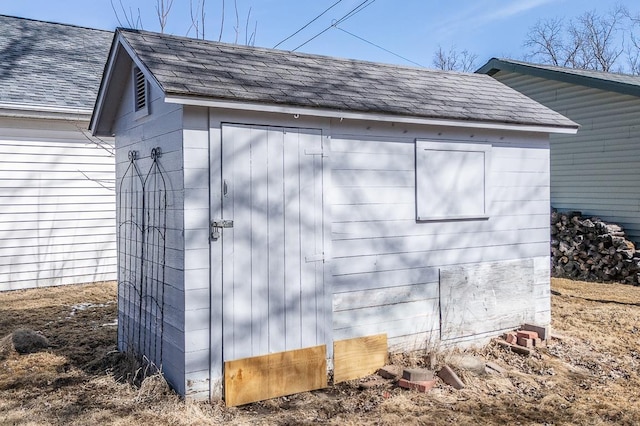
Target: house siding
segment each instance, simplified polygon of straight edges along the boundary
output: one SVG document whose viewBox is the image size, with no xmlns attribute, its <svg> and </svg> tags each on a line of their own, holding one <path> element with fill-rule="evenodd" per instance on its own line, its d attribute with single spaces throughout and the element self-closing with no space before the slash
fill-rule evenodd
<svg viewBox="0 0 640 426">
<path fill-rule="evenodd" d="M 495 321 L 494 329 L 481 323 L 489 317 L 478 318 L 475 328 L 465 335 L 443 343 L 478 341 L 491 334 L 531 320 L 546 325 L 550 321 L 548 264 L 549 162 L 548 141 L 540 136 L 429 129 L 380 123 L 347 126 L 333 122 L 331 143 L 332 179 L 332 211 L 333 331 L 335 340 L 387 332 L 391 349 L 417 349 L 442 344 L 441 318 L 445 326 L 449 322 L 444 311 L 442 272 L 453 267 L 468 269 L 481 265 L 502 266 L 514 272 L 497 278 L 499 282 L 481 278 L 477 284 L 484 298 L 488 293 L 502 322 Z M 493 190 L 488 220 L 416 222 L 415 139 L 487 144 L 493 145 L 489 177 Z M 511 308 L 501 303 L 500 293 L 529 279 L 530 283 L 510 299 Z M 513 261 L 527 262 L 524 266 Z M 473 312 L 459 312 L 463 316 Z"/>
<path fill-rule="evenodd" d="M 640 187 L 636 184 L 640 179 L 640 152 L 638 145 L 640 134 L 640 103 L 637 97 L 519 74 L 501 71 L 493 77 L 577 122 L 581 127 L 576 135 L 551 135 L 551 205 L 562 210 L 575 210 L 623 225 L 629 238 L 640 243 Z"/>
<path fill-rule="evenodd" d="M 118 196 L 116 210 L 118 229 L 118 244 L 121 255 L 119 261 L 119 323 L 118 348 L 123 351 L 141 352 L 136 343 L 136 333 L 143 333 L 156 343 L 156 347 L 162 347 L 162 359 L 157 359 L 159 352 L 143 354 L 164 371 L 167 381 L 183 396 L 186 390 L 185 369 L 185 254 L 184 225 L 186 218 L 182 140 L 183 114 L 180 106 L 165 103 L 160 89 L 153 83 L 149 82 L 149 115 L 137 118 L 133 108 L 133 79 L 129 77 L 124 89 L 113 131 L 116 135 L 116 186 L 126 188 L 130 179 L 122 180 L 130 164 L 128 156 L 129 151 L 137 151 L 138 159 L 134 162 L 144 180 L 153 165 L 151 149 L 159 147 L 162 154 L 157 161 L 166 185 L 166 230 L 164 247 L 161 238 L 155 240 L 145 258 L 152 260 L 155 255 L 158 260 L 164 248 L 164 265 L 153 265 L 159 275 L 161 267 L 164 275 L 163 297 L 156 298 L 164 301 L 160 310 L 149 303 L 142 304 L 148 310 L 142 313 L 144 318 L 140 317 L 140 297 L 125 284 L 125 278 L 134 282 L 140 280 L 140 271 L 129 267 L 122 254 L 131 248 L 132 239 L 121 230 L 131 214 Z M 126 331 L 126 324 L 131 324 L 129 330 L 136 330 L 132 333 Z M 153 295 L 148 293 L 141 296 L 145 300 Z M 142 286 L 143 292 L 151 288 Z"/>
<path fill-rule="evenodd" d="M 116 272 L 114 163 L 112 140 L 108 139 L 92 142 L 86 133 L 87 122 L 37 119 L 0 118 L 0 233 L 0 291 L 50 286 L 115 280 Z"/>
<path fill-rule="evenodd" d="M 163 151 L 160 161 L 164 168 L 169 188 L 167 263 L 168 302 L 164 312 L 165 376 L 179 393 L 195 399 L 222 397 L 222 315 L 221 244 L 209 242 L 209 221 L 221 217 L 221 194 L 220 155 L 222 123 L 232 123 L 321 129 L 325 141 L 325 219 L 327 235 L 325 250 L 325 280 L 327 304 L 332 313 L 327 319 L 328 345 L 337 340 L 380 333 L 388 334 L 390 350 L 406 350 L 465 343 L 478 343 L 500 332 L 530 321 L 543 325 L 550 323 L 549 284 L 549 146 L 545 136 L 527 133 L 449 129 L 359 121 L 348 124 L 326 119 L 296 119 L 277 114 L 238 113 L 197 107 L 172 107 L 154 96 L 150 116 L 134 122 L 126 112 L 117 119 L 119 180 L 128 164 L 127 153 L 131 148 L 143 153 L 159 145 Z M 487 174 L 492 190 L 488 220 L 416 222 L 415 139 L 491 145 L 491 167 Z M 439 327 L 453 323 L 441 295 L 460 291 L 455 276 L 473 276 L 477 297 L 494 310 L 479 320 L 473 307 L 455 310 L 455 319 L 468 329 L 452 337 Z M 138 163 L 142 173 L 150 167 L 150 159 L 144 153 Z M 501 294 L 509 294 L 509 303 L 503 302 Z M 443 282 L 443 274 L 455 279 Z"/>
</svg>

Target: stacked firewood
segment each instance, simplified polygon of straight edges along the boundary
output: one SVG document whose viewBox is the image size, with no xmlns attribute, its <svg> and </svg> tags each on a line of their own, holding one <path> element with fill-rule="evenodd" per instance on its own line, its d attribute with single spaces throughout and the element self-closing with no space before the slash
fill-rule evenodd
<svg viewBox="0 0 640 426">
<path fill-rule="evenodd" d="M 622 227 L 618 225 L 607 223 L 595 217 L 583 217 L 580 212 L 558 212 L 554 210 L 551 215 L 551 260 L 552 276 L 594 281 L 610 281 L 623 282 L 635 285 L 640 285 L 640 251 L 636 250 L 634 243 L 628 240 Z"/>
</svg>

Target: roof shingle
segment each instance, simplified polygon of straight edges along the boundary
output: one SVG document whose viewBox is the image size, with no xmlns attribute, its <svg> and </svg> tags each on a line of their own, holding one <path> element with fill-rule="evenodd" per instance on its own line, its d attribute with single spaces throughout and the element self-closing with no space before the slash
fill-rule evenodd
<svg viewBox="0 0 640 426">
<path fill-rule="evenodd" d="M 411 117 L 577 128 L 573 122 L 486 75 L 440 71 L 392 65 L 221 43 L 135 30 L 117 30 L 153 75 L 167 95 L 202 97 L 219 100 L 295 106 L 365 113 L 379 113 Z"/>
<path fill-rule="evenodd" d="M 0 103 L 52 107 L 76 108 L 89 110 L 93 107 L 104 67 L 113 36 L 112 32 L 0 15 Z"/>
</svg>

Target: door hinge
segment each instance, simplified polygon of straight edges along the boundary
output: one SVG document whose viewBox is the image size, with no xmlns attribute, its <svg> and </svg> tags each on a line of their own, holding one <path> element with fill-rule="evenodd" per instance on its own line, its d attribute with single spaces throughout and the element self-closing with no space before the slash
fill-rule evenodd
<svg viewBox="0 0 640 426">
<path fill-rule="evenodd" d="M 233 228 L 233 220 L 215 220 L 211 221 L 210 228 L 210 235 L 212 240 L 215 241 L 219 239 L 221 234 L 220 233 L 220 229 L 227 228 Z"/>
</svg>

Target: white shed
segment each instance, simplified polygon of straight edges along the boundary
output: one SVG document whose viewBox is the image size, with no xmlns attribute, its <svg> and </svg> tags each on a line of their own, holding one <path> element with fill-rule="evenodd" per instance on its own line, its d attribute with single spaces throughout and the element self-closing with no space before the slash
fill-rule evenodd
<svg viewBox="0 0 640 426">
<path fill-rule="evenodd" d="M 436 71 L 218 43 L 132 30 L 117 30 L 91 123 L 94 134 L 116 136 L 119 242 L 119 349 L 143 354 L 156 363 L 179 394 L 210 399 L 269 386 L 270 396 L 326 384 L 326 368 L 339 369 L 334 353 L 346 339 L 386 335 L 390 351 L 479 342 L 526 322 L 550 324 L 549 251 L 549 133 L 574 133 L 578 125 L 487 76 Z M 237 381 L 261 378 L 242 388 Z M 316 371 L 317 376 L 295 389 Z"/>
<path fill-rule="evenodd" d="M 87 129 L 113 33 L 104 31 L 0 15 L 0 291 L 44 286 L 116 280 L 115 201 L 113 139 L 100 140 L 92 138 Z"/>
</svg>

